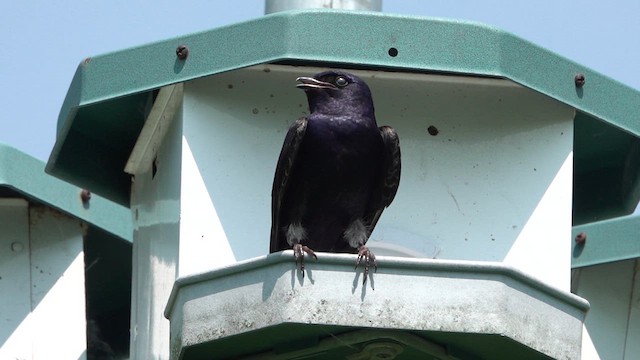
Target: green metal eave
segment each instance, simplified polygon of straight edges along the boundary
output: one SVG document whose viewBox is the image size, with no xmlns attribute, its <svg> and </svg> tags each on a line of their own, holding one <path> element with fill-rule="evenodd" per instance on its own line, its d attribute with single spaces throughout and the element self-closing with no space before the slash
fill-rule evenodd
<svg viewBox="0 0 640 360">
<path fill-rule="evenodd" d="M 576 268 L 631 259 L 636 258 L 640 258 L 640 215 L 632 215 L 604 221 L 586 224 L 574 227 L 572 232 L 574 239 L 580 232 L 587 236 L 584 243 L 573 242 L 572 257 L 572 268 Z"/>
<path fill-rule="evenodd" d="M 81 189 L 48 175 L 44 171 L 44 163 L 11 147 L 0 143 L 0 196 L 4 197 L 9 196 L 21 195 L 29 200 L 47 205 L 71 216 L 75 217 L 122 239 L 131 242 L 133 234 L 131 216 L 129 209 L 93 194 L 88 201 L 83 202 L 81 198 Z"/>
<path fill-rule="evenodd" d="M 596 120 L 636 139 L 640 134 L 640 92 L 506 32 L 476 23 L 365 12 L 326 10 L 304 10 L 276 13 L 249 21 L 86 59 L 79 65 L 59 115 L 57 140 L 47 165 L 47 172 L 128 206 L 130 178 L 123 170 L 155 96 L 155 90 L 163 86 L 262 63 L 306 64 L 405 71 L 448 73 L 506 78 L 575 107 L 583 118 Z M 178 45 L 188 46 L 188 57 L 182 61 L 175 55 Z M 581 88 L 576 87 L 574 80 L 577 73 L 585 74 L 586 84 Z M 597 145 L 588 142 L 577 146 L 588 148 L 582 153 L 589 154 Z"/>
</svg>

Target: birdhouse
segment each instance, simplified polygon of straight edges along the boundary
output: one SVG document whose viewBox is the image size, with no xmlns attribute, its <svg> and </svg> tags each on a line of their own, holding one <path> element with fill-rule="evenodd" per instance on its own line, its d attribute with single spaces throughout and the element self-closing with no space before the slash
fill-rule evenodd
<svg viewBox="0 0 640 360">
<path fill-rule="evenodd" d="M 0 359 L 79 359 L 129 355 L 129 324 L 131 273 L 131 223 L 129 210 L 123 207 L 45 174 L 43 163 L 8 146 L 0 145 L 0 294 Z M 65 331 L 59 331 L 62 324 Z"/>
<path fill-rule="evenodd" d="M 589 143 L 595 133 L 616 153 L 625 153 L 640 129 L 629 104 L 638 104 L 640 94 L 593 71 L 507 33 L 481 24 L 363 12 L 308 10 L 272 14 L 259 19 L 87 59 L 80 63 L 60 115 L 57 141 L 46 169 L 51 173 L 130 208 L 134 224 L 132 356 L 169 351 L 173 359 L 260 357 L 329 359 L 404 358 L 580 359 L 582 326 L 589 303 L 570 293 L 572 219 L 586 222 L 628 211 L 630 196 L 639 197 L 636 172 L 624 195 L 588 203 L 584 196 L 598 186 L 614 190 L 623 170 L 622 164 L 610 172 L 590 160 L 599 150 Z M 271 189 L 276 163 L 289 124 L 309 112 L 304 93 L 295 88 L 295 79 L 331 68 L 339 68 L 361 77 L 371 88 L 378 125 L 392 125 L 400 137 L 403 173 L 395 201 L 385 210 L 367 244 L 378 257 L 378 269 L 364 286 L 362 269 L 354 270 L 355 254 L 318 253 L 318 260 L 306 260 L 306 278 L 296 268 L 291 251 L 268 254 L 271 219 Z M 598 171 L 602 182 L 577 178 Z M 637 151 L 629 159 L 637 162 Z"/>
</svg>

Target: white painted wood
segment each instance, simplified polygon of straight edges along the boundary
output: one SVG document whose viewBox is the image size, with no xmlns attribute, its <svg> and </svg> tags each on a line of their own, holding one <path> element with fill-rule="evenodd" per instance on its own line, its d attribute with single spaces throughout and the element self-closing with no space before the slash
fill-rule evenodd
<svg viewBox="0 0 640 360">
<path fill-rule="evenodd" d="M 83 238 L 85 230 L 80 220 L 75 219 L 44 206 L 31 206 L 30 211 L 31 266 L 32 309 L 31 322 L 33 345 L 33 359 L 84 359 L 86 355 L 86 319 Z"/>
<path fill-rule="evenodd" d="M 566 240 L 571 238 L 572 208 L 572 192 L 567 190 L 567 185 L 572 183 L 573 173 L 573 155 L 571 151 L 545 192 L 503 261 L 536 277 L 551 285 L 569 292 L 572 274 L 566 270 L 571 268 L 571 242 Z"/>
<path fill-rule="evenodd" d="M 592 339 L 589 333 L 589 329 L 583 324 L 582 340 L 581 353 L 581 360 L 599 360 L 601 359 L 596 348 Z"/>
<path fill-rule="evenodd" d="M 134 225 L 132 291 L 131 346 L 130 355 L 132 359 L 148 359 L 152 360 L 169 359 L 169 321 L 164 317 L 163 312 L 175 279 L 177 271 L 180 211 L 181 114 L 178 110 L 177 118 L 171 121 L 165 137 L 159 149 L 156 162 L 157 172 L 154 177 L 151 170 L 136 175 L 132 185 L 131 206 Z"/>
<path fill-rule="evenodd" d="M 180 206 L 181 212 L 179 258 L 179 265 L 178 276 L 181 277 L 209 270 L 215 266 L 222 266 L 234 263 L 236 260 L 229 243 L 214 205 L 214 200 L 208 190 L 197 163 L 190 148 L 187 138 L 183 136 L 182 151 L 181 184 L 181 199 Z"/>
<path fill-rule="evenodd" d="M 578 295 L 588 300 L 591 306 L 585 321 L 585 327 L 591 341 L 585 341 L 583 348 L 583 359 L 589 360 L 594 359 L 637 359 L 637 354 L 625 356 L 625 344 L 632 342 L 637 342 L 637 339 L 628 338 L 627 332 L 629 317 L 630 296 L 632 289 L 632 277 L 634 270 L 634 260 L 588 267 L 580 269 L 580 274 L 578 278 Z"/>
<path fill-rule="evenodd" d="M 29 327 L 26 320 L 31 310 L 30 268 L 28 214 L 28 203 L 22 199 L 0 199 L 0 252 L 0 359 L 32 359 L 32 350 Z"/>
<path fill-rule="evenodd" d="M 0 234 L 0 277 L 0 320 L 0 340 L 2 344 L 0 351 L 0 359 L 86 359 L 86 326 L 83 239 L 84 230 L 80 221 L 43 206 L 30 207 L 23 199 L 12 200 L 1 199 L 0 204 L 0 224 L 3 230 Z"/>
<path fill-rule="evenodd" d="M 154 159 L 170 124 L 179 108 L 182 100 L 183 84 L 179 83 L 161 88 L 158 94 L 127 162 L 124 171 L 130 174 L 138 174 L 150 170 Z"/>
</svg>

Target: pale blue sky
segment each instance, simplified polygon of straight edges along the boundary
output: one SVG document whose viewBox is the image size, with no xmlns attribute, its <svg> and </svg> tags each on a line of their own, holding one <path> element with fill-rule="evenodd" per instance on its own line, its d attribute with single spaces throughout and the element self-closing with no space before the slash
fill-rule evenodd
<svg viewBox="0 0 640 360">
<path fill-rule="evenodd" d="M 45 1 L 41 0 L 2 0 L 0 4 L 0 109 L 0 141 L 46 161 L 55 141 L 55 130 L 58 113 L 77 65 L 83 58 L 216 27 L 262 16 L 264 9 L 264 0 L 214 1 L 210 0 L 177 1 L 159 0 L 152 1 L 128 0 L 94 1 L 80 0 Z M 548 0 L 526 1 L 491 0 L 383 0 L 383 12 L 479 21 L 506 30 L 613 78 L 636 89 L 640 89 L 640 71 L 636 68 L 640 62 L 640 0 L 603 1 L 599 0 Z"/>
</svg>

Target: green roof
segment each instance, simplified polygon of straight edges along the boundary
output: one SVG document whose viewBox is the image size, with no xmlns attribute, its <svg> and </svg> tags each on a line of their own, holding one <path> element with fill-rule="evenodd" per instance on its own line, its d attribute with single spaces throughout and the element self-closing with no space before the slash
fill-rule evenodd
<svg viewBox="0 0 640 360">
<path fill-rule="evenodd" d="M 572 242 L 572 267 L 576 268 L 637 258 L 640 258 L 640 216 L 623 216 L 617 218 L 576 226 L 573 228 L 572 233 L 574 237 L 581 233 L 586 234 L 586 239 L 584 243 L 580 244 L 576 242 Z"/>
<path fill-rule="evenodd" d="M 83 202 L 81 198 L 81 189 L 48 175 L 44 171 L 44 163 L 11 147 L 0 144 L 0 197 L 21 196 L 31 201 L 48 205 L 64 213 L 84 221 L 89 224 L 127 241 L 131 242 L 133 234 L 131 216 L 129 209 L 93 194 L 88 202 Z"/>
<path fill-rule="evenodd" d="M 130 176 L 123 170 L 159 88 L 168 85 L 258 64 L 269 63 L 324 66 L 506 78 L 576 108 L 574 147 L 574 224 L 582 224 L 622 216 L 632 212 L 640 197 L 640 123 L 640 92 L 583 66 L 506 32 L 478 23 L 367 12 L 327 10 L 304 10 L 276 13 L 245 22 L 85 59 L 79 65 L 61 110 L 58 122 L 57 140 L 47 165 L 47 172 L 125 205 L 129 205 Z M 179 45 L 188 46 L 188 56 L 184 61 L 175 55 Z M 576 74 L 585 74 L 585 86 L 575 86 Z"/>
</svg>

